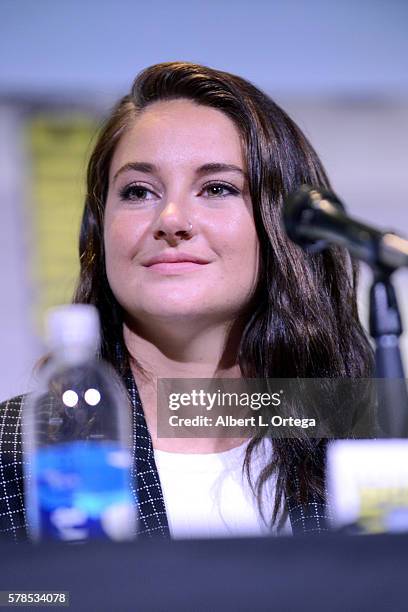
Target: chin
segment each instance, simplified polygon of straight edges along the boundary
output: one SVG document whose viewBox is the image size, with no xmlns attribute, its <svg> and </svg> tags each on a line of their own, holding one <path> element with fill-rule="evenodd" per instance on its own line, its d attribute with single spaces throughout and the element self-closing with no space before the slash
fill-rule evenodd
<svg viewBox="0 0 408 612">
<path fill-rule="evenodd" d="M 122 307 L 127 312 L 137 321 L 152 325 L 162 323 L 168 325 L 181 323 L 184 325 L 198 323 L 206 325 L 222 323 L 234 321 L 242 311 L 244 301 L 241 296 L 228 296 L 224 294 L 211 295 L 208 288 L 204 290 L 189 295 L 187 291 L 148 292 L 144 290 L 142 299 L 132 302 L 130 298 L 121 300 Z"/>
<path fill-rule="evenodd" d="M 182 304 L 177 305 L 175 304 L 171 305 L 167 304 L 156 304 L 150 308 L 144 308 L 141 314 L 141 318 L 154 318 L 160 320 L 171 320 L 175 321 L 179 320 L 183 321 L 195 319 L 204 318 L 211 313 L 203 309 L 202 304 L 197 306 Z"/>
<path fill-rule="evenodd" d="M 175 289 L 163 292 L 161 291 L 146 291 L 141 294 L 141 299 L 134 306 L 147 314 L 160 317 L 175 317 L 179 316 L 183 317 L 204 315 L 206 311 L 222 309 L 223 299 L 218 296 L 210 296 L 208 288 L 197 288 L 193 292 L 190 287 L 185 290 L 179 289 Z"/>
<path fill-rule="evenodd" d="M 153 303 L 140 305 L 126 310 L 134 313 L 136 320 L 152 324 L 161 324 L 179 326 L 180 323 L 184 327 L 190 324 L 198 326 L 200 325 L 216 324 L 220 322 L 225 322 L 226 319 L 233 320 L 236 315 L 225 308 L 225 303 L 206 305 L 203 300 L 191 303 L 162 300 Z"/>
</svg>

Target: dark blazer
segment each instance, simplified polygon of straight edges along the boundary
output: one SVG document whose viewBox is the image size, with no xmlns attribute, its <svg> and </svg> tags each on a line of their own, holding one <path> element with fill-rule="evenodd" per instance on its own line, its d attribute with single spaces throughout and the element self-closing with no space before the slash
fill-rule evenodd
<svg viewBox="0 0 408 612">
<path fill-rule="evenodd" d="M 0 404 L 0 537 L 22 542 L 28 538 L 27 527 L 27 519 L 24 502 L 24 478 L 21 430 L 21 419 L 25 396 L 19 396 Z M 133 376 L 130 373 L 124 378 L 133 407 L 133 449 L 132 486 L 134 497 L 138 507 L 139 523 L 139 537 L 170 537 L 166 511 L 158 473 L 155 462 L 151 438 L 146 423 L 140 399 Z M 325 505 L 316 500 L 304 505 L 295 502 L 293 498 L 288 498 L 287 505 L 292 528 L 294 534 L 327 531 L 328 514 Z"/>
</svg>

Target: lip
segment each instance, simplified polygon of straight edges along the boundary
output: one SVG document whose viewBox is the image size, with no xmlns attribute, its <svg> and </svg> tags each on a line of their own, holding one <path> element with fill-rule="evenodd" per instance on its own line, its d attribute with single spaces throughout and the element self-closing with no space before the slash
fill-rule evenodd
<svg viewBox="0 0 408 612">
<path fill-rule="evenodd" d="M 193 264 L 197 266 L 204 265 L 210 263 L 209 261 L 199 256 L 194 255 L 181 252 L 175 253 L 162 253 L 154 256 L 143 263 L 144 266 L 149 267 L 156 267 L 162 264 L 168 265 Z"/>
<path fill-rule="evenodd" d="M 179 261 L 175 262 L 159 262 L 152 264 L 148 266 L 148 270 L 160 273 L 169 274 L 177 274 L 196 271 L 204 268 L 206 264 L 189 261 Z"/>
</svg>

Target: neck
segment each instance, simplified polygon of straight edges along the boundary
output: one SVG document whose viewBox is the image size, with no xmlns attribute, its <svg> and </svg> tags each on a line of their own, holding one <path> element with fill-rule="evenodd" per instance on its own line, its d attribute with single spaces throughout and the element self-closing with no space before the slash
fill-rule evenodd
<svg viewBox="0 0 408 612">
<path fill-rule="evenodd" d="M 144 326 L 143 331 L 136 325 L 124 323 L 124 340 L 130 354 L 132 371 L 137 385 L 154 448 L 173 452 L 202 453 L 221 452 L 237 446 L 243 442 L 244 438 L 157 438 L 157 378 L 241 378 L 241 373 L 237 360 L 239 341 L 243 327 L 237 322 L 232 325 L 221 325 L 207 329 L 193 330 L 187 323 L 181 329 L 174 326 L 166 334 L 158 324 L 151 331 Z"/>
</svg>

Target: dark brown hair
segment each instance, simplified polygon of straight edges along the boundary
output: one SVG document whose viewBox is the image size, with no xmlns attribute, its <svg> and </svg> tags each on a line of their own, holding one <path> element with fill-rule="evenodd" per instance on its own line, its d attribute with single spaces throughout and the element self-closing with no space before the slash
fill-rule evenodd
<svg viewBox="0 0 408 612">
<path fill-rule="evenodd" d="M 328 189 L 330 185 L 320 160 L 299 128 L 270 98 L 252 84 L 237 76 L 203 66 L 182 62 L 172 62 L 151 66 L 138 75 L 129 93 L 118 102 L 102 129 L 90 159 L 87 177 L 87 193 L 80 235 L 80 278 L 73 301 L 95 304 L 100 312 L 102 328 L 102 353 L 121 373 L 127 367 L 129 356 L 123 341 L 121 309 L 112 293 L 107 280 L 104 257 L 103 222 L 111 159 L 121 137 L 140 111 L 155 101 L 184 98 L 222 111 L 233 121 L 241 134 L 247 166 L 249 188 L 260 246 L 260 273 L 252 309 L 240 341 L 238 361 L 244 378 L 285 378 L 370 377 L 373 365 L 372 351 L 358 318 L 356 299 L 356 266 L 342 248 L 330 248 L 319 254 L 305 253 L 288 239 L 281 225 L 282 210 L 286 196 L 302 184 Z M 322 443 L 308 439 L 282 439 L 274 441 L 272 457 L 258 479 L 256 489 L 260 507 L 263 487 L 273 473 L 277 477 L 276 498 L 271 521 L 276 522 L 282 508 L 285 495 L 298 495 L 300 501 L 306 501 L 311 495 L 324 496 Z M 265 435 L 261 430 L 249 442 L 244 464 L 248 475 L 252 453 Z"/>
</svg>

